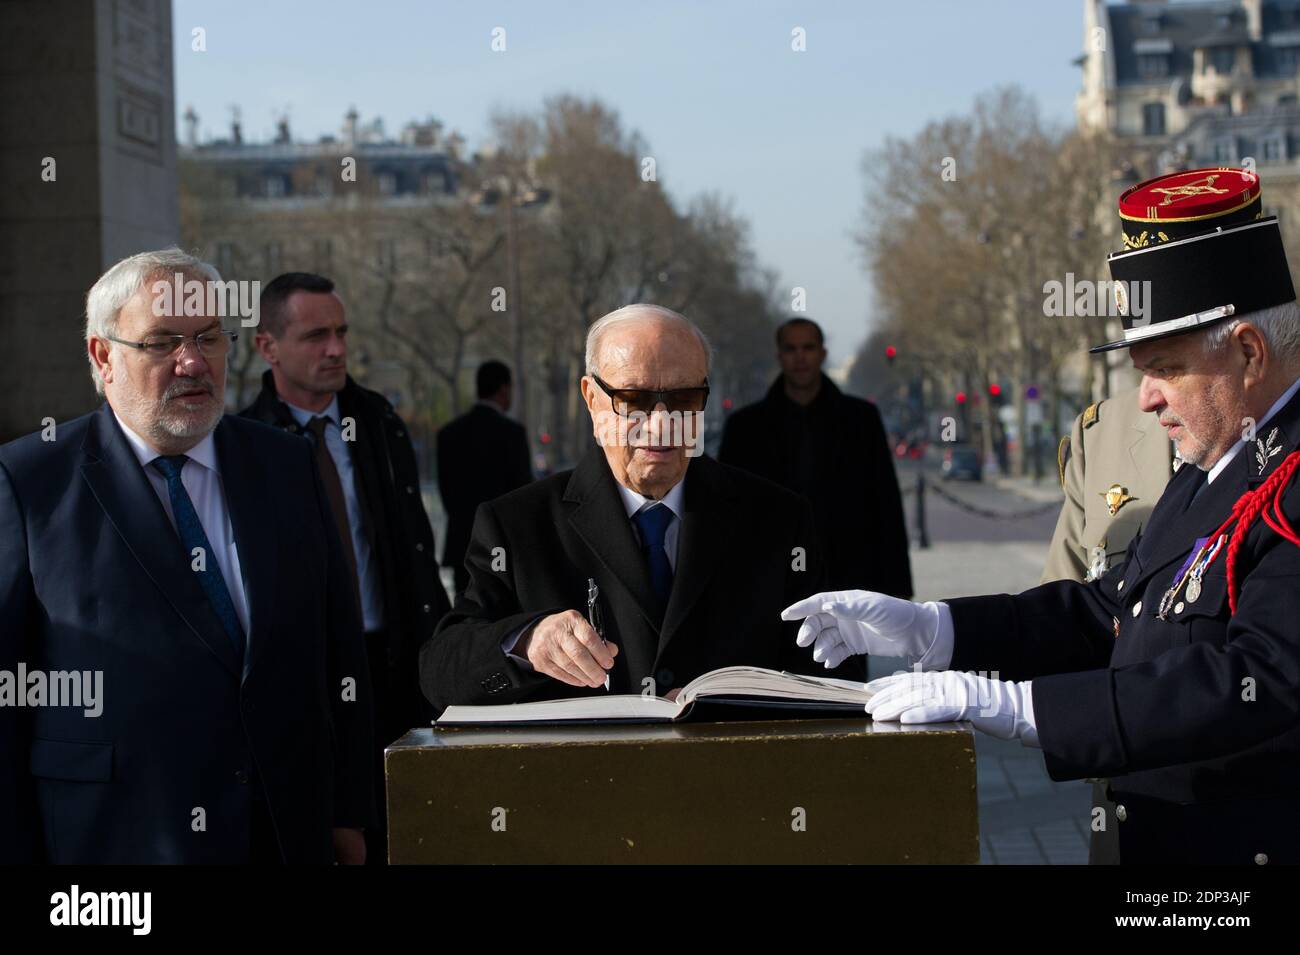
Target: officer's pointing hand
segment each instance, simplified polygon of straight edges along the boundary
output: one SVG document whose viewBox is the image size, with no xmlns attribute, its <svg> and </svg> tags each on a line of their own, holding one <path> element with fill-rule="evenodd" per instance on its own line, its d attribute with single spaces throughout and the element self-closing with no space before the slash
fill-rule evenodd
<svg viewBox="0 0 1300 955">
<path fill-rule="evenodd" d="M 870 591 L 856 590 L 819 593 L 793 604 L 782 612 L 783 621 L 805 618 L 797 637 L 798 646 L 813 647 L 813 659 L 831 669 L 851 655 L 862 654 L 904 658 L 910 666 L 926 654 L 939 630 L 939 605 L 935 603 L 917 603 Z"/>
</svg>

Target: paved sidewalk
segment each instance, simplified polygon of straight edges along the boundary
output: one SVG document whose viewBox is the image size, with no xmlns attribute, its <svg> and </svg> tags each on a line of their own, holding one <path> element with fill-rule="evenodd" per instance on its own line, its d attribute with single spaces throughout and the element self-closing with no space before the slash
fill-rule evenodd
<svg viewBox="0 0 1300 955">
<path fill-rule="evenodd" d="M 1083 781 L 1056 783 L 1048 778 L 1040 751 L 1017 742 L 997 740 L 976 732 L 977 771 L 982 864 L 1086 864 L 1092 788 Z M 910 554 L 917 601 L 992 593 L 1014 593 L 1038 585 L 1055 516 L 1047 513 L 1017 534 L 1035 539 L 991 541 L 963 539 L 934 541 L 928 550 L 913 547 Z M 1024 498 L 1047 500 L 1050 493 L 1061 496 L 1053 483 L 1035 496 L 1031 480 L 1003 479 L 993 485 L 1001 491 L 1003 510 L 1012 510 Z M 932 497 L 930 524 L 937 538 L 961 518 L 949 505 Z M 894 672 L 897 661 L 873 661 L 872 675 Z M 994 528 L 989 521 L 989 537 L 1008 528 Z M 969 495 L 975 490 L 961 487 L 960 492 Z"/>
</svg>

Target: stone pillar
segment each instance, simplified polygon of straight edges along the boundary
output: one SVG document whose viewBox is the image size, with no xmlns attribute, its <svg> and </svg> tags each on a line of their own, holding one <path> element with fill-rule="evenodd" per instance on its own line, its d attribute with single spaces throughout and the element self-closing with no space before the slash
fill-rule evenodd
<svg viewBox="0 0 1300 955">
<path fill-rule="evenodd" d="M 94 408 L 98 400 L 91 384 L 84 342 L 84 298 L 90 286 L 108 266 L 130 253 L 176 244 L 179 232 L 174 120 L 171 5 L 167 0 L 13 0 L 0 5 L 0 168 L 0 335 L 4 343 L 4 374 L 0 376 L 0 442 L 39 429 L 47 416 L 62 421 Z"/>
</svg>

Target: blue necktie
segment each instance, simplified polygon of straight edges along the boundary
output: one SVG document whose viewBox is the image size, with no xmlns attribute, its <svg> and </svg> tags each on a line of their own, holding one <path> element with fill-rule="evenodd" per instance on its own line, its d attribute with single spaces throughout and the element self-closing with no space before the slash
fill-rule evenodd
<svg viewBox="0 0 1300 955">
<path fill-rule="evenodd" d="M 672 584 L 673 572 L 665 548 L 666 531 L 675 516 L 669 507 L 657 504 L 636 513 L 633 517 L 640 533 L 643 551 L 646 556 L 652 587 L 662 608 L 666 607 Z"/>
<path fill-rule="evenodd" d="M 228 636 L 234 645 L 238 659 L 243 660 L 245 637 L 219 566 L 190 497 L 181 480 L 182 469 L 188 459 L 186 455 L 159 456 L 150 464 L 165 477 L 173 514 L 182 545 L 192 561 L 194 548 L 201 548 L 204 555 L 203 570 L 197 572 L 200 583 Z"/>
</svg>

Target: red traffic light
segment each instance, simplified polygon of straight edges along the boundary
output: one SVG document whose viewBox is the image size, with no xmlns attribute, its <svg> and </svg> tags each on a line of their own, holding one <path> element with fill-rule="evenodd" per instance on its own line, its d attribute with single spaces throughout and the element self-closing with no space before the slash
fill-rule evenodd
<svg viewBox="0 0 1300 955">
<path fill-rule="evenodd" d="M 965 404 L 967 400 L 967 395 L 964 391 L 960 391 L 955 394 L 955 399 L 958 404 Z"/>
<path fill-rule="evenodd" d="M 552 438 L 549 432 L 543 431 L 540 435 L 540 440 L 543 445 L 551 443 Z"/>
<path fill-rule="evenodd" d="M 1002 390 L 999 384 L 994 383 L 989 385 L 988 391 L 991 396 L 996 397 L 1000 396 Z"/>
<path fill-rule="evenodd" d="M 885 350 L 885 355 L 887 359 L 891 361 L 895 359 L 897 354 L 897 349 L 893 346 L 887 346 Z"/>
</svg>

